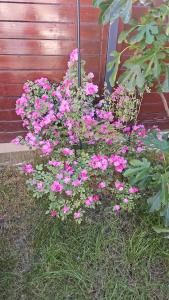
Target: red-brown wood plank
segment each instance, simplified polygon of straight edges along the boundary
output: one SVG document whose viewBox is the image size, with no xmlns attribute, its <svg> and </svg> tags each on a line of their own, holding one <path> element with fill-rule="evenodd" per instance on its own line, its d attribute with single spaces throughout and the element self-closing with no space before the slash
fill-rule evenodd
<svg viewBox="0 0 169 300">
<path fill-rule="evenodd" d="M 73 49 L 77 47 L 77 45 L 76 41 L 62 40 L 20 40 L 12 39 L 14 40 L 6 39 L 8 40 L 3 39 L 5 40 L 0 40 L 0 54 L 14 54 L 19 55 L 17 54 L 36 55 L 68 55 L 72 50 Z M 86 41 L 82 40 L 81 45 L 82 50 L 82 54 L 97 54 L 99 49 L 100 43 L 99 41 Z"/>
<path fill-rule="evenodd" d="M 20 131 L 16 132 L 6 132 L 8 133 L 4 132 L 0 132 L 0 143 L 7 143 L 9 142 L 17 136 L 19 135 L 20 136 L 24 136 L 26 132 L 24 131 Z"/>
<path fill-rule="evenodd" d="M 65 75 L 65 70 L 29 70 L 31 71 L 23 70 L 21 71 L 15 70 L 11 71 L 0 71 L 0 83 L 1 85 L 9 83 L 11 84 L 15 84 L 22 83 L 22 85 L 28 80 L 35 80 L 42 77 L 47 77 L 49 80 L 58 82 L 62 80 L 64 75 Z M 96 73 L 95 76 L 95 81 L 98 81 L 98 73 Z M 92 71 L 91 67 L 90 70 L 91 71 Z M 8 96 L 7 93 L 6 96 Z"/>
<path fill-rule="evenodd" d="M 9 38 L 28 39 L 62 39 L 66 40 L 66 39 L 70 40 L 74 39 L 75 41 L 76 37 L 77 28 L 76 24 L 56 23 L 40 23 L 20 22 L 1 22 L 0 25 L 0 39 L 5 38 L 5 39 Z M 81 26 L 81 39 L 84 40 L 88 40 L 92 39 L 95 40 L 99 40 L 100 38 L 101 26 L 98 26 L 98 24 L 94 24 L 82 23 Z"/>
<path fill-rule="evenodd" d="M 3 121 L 13 121 L 22 119 L 20 117 L 16 115 L 15 110 L 5 110 L 7 111 L 2 110 L 4 111 L 0 111 L 0 119 L 1 123 Z"/>
<path fill-rule="evenodd" d="M 39 4 L 5 3 L 0 3 L 0 21 L 18 21 L 39 22 L 61 22 L 61 23 L 65 22 L 69 23 L 72 22 L 74 23 L 76 19 L 76 7 L 69 3 L 65 5 L 43 5 Z M 81 6 L 81 22 L 86 22 L 97 23 L 99 14 L 99 9 L 94 8 L 89 6 L 85 7 Z"/>
<path fill-rule="evenodd" d="M 8 55 L 0 55 L 0 70 L 4 69 L 9 70 L 15 69 L 22 70 L 32 70 L 30 69 L 37 70 L 43 69 L 46 70 L 55 69 L 60 70 L 64 70 L 66 69 L 69 56 L 30 56 Z M 82 57 L 86 62 L 86 67 L 87 71 L 89 71 L 98 72 L 99 66 L 99 55 L 89 56 L 83 55 Z"/>
<path fill-rule="evenodd" d="M 11 3 L 9 2 L 14 3 L 27 3 L 44 4 L 68 4 L 68 3 L 72 5 L 76 5 L 76 0 L 0 0 L 0 2 L 6 3 L 4 2 Z M 92 0 L 81 0 L 81 5 L 92 5 Z"/>
<path fill-rule="evenodd" d="M 21 131 L 25 131 L 25 130 L 22 125 L 22 121 L 11 121 L 7 120 L 9 121 L 0 121 L 0 132 L 6 132 Z"/>
<path fill-rule="evenodd" d="M 0 110 L 5 110 L 14 109 L 16 105 L 16 97 L 7 97 L 3 98 L 5 97 L 0 97 Z"/>
</svg>

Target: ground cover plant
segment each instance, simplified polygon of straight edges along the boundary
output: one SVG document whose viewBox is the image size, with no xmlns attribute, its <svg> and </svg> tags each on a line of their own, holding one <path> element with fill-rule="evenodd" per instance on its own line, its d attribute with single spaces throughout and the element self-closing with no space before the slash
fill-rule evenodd
<svg viewBox="0 0 169 300">
<path fill-rule="evenodd" d="M 150 219 L 146 211 L 146 206 L 136 210 L 134 215 L 130 213 L 116 217 L 109 211 L 103 211 L 100 205 L 95 212 L 90 210 L 87 221 L 83 221 L 80 226 L 73 221 L 60 222 L 45 215 L 46 207 L 46 198 L 35 201 L 27 190 L 25 184 L 26 178 L 18 170 L 14 169 L 1 169 L 0 176 L 1 236 L 0 247 L 0 295 L 3 300 L 15 300 L 19 299 L 34 300 L 58 300 L 72 299 L 85 300 L 136 299 L 167 300 L 169 293 L 169 280 L 168 276 L 169 268 L 169 255 L 168 240 L 158 236 L 152 229 L 153 224 L 161 224 L 161 219 L 156 215 Z"/>
</svg>

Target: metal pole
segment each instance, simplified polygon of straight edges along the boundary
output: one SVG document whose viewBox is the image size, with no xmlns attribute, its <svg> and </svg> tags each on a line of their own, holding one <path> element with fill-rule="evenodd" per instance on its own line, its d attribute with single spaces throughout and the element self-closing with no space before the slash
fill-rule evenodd
<svg viewBox="0 0 169 300">
<path fill-rule="evenodd" d="M 77 0 L 77 40 L 78 56 L 78 87 L 81 87 L 81 60 L 80 45 L 80 0 Z"/>
</svg>

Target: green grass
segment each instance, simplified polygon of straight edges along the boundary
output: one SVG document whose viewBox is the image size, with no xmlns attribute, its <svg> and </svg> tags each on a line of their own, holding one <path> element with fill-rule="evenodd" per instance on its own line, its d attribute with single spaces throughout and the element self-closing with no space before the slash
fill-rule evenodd
<svg viewBox="0 0 169 300">
<path fill-rule="evenodd" d="M 24 179 L 17 178 L 21 185 L 19 193 L 22 197 L 14 196 L 14 192 L 12 188 L 7 189 L 6 178 L 1 186 L 1 191 L 3 186 L 6 202 L 5 207 L 6 211 L 12 196 L 13 198 L 12 203 L 13 207 L 18 207 L 19 203 L 22 203 L 20 212 L 14 210 L 9 217 L 11 221 L 8 229 L 4 235 L 3 250 L 0 261 L 1 276 L 0 291 L 0 299 L 19 300 L 21 299 L 32 300 L 145 300 L 154 299 L 165 300 L 169 299 L 169 241 L 154 233 L 152 229 L 152 224 L 159 221 L 157 216 L 150 220 L 150 216 L 143 211 L 134 215 L 126 215 L 118 218 L 105 211 L 99 210 L 90 213 L 87 220 L 80 225 L 77 225 L 70 221 L 63 223 L 48 218 L 44 213 L 37 203 L 32 203 L 24 188 Z M 16 235 L 21 236 L 26 235 L 26 245 L 29 256 L 29 266 L 28 270 L 23 269 L 22 251 L 19 257 L 16 245 L 16 239 L 11 238 Z M 20 223 L 16 225 L 16 220 L 11 219 L 14 214 L 16 218 L 19 212 L 21 219 Z M 18 231 L 21 226 L 22 230 Z"/>
</svg>

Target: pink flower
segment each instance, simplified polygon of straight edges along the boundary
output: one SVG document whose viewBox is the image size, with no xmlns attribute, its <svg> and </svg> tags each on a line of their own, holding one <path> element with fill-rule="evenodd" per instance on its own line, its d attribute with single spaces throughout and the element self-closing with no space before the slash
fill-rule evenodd
<svg viewBox="0 0 169 300">
<path fill-rule="evenodd" d="M 43 144 L 41 150 L 44 155 L 48 155 L 51 154 L 52 150 L 53 152 L 53 147 L 52 143 L 48 140 L 42 143 Z"/>
<path fill-rule="evenodd" d="M 73 192 L 71 190 L 67 190 L 66 192 L 65 190 L 66 195 L 68 196 L 72 196 Z"/>
<path fill-rule="evenodd" d="M 92 205 L 93 203 L 93 196 L 88 197 L 85 201 L 85 205 L 88 206 Z"/>
<path fill-rule="evenodd" d="M 124 198 L 123 201 L 125 204 L 128 204 L 129 201 L 128 198 Z"/>
<path fill-rule="evenodd" d="M 34 172 L 33 166 L 30 164 L 25 164 L 23 167 L 23 171 L 28 174 L 30 174 Z"/>
<path fill-rule="evenodd" d="M 81 171 L 80 176 L 83 181 L 86 181 L 88 178 L 88 174 L 87 169 L 86 171 L 85 169 Z"/>
<path fill-rule="evenodd" d="M 94 74 L 91 72 L 89 72 L 87 76 L 89 80 L 94 78 Z"/>
<path fill-rule="evenodd" d="M 119 190 L 120 191 L 122 191 L 124 188 L 124 184 L 122 182 L 118 181 L 116 181 L 115 184 L 115 188 Z"/>
<path fill-rule="evenodd" d="M 64 148 L 62 151 L 62 153 L 66 156 L 72 156 L 74 153 L 74 151 L 68 148 Z"/>
<path fill-rule="evenodd" d="M 121 208 L 120 205 L 116 205 L 113 207 L 113 211 L 117 213 L 119 212 Z"/>
<path fill-rule="evenodd" d="M 132 187 L 129 189 L 129 193 L 133 194 L 139 192 L 139 189 L 136 187 Z"/>
<path fill-rule="evenodd" d="M 77 179 L 73 181 L 72 180 L 72 185 L 75 187 L 77 187 L 81 185 L 81 181 Z"/>
<path fill-rule="evenodd" d="M 129 147 L 127 146 L 125 146 L 120 149 L 120 153 L 123 153 L 124 154 L 129 151 Z"/>
<path fill-rule="evenodd" d="M 20 139 L 21 138 L 17 137 L 13 139 L 12 138 L 11 143 L 12 143 L 16 145 L 19 145 L 20 143 Z"/>
<path fill-rule="evenodd" d="M 44 183 L 42 182 L 38 182 L 37 184 L 37 188 L 41 193 L 44 189 Z"/>
<path fill-rule="evenodd" d="M 98 195 L 94 195 L 93 197 L 93 201 L 96 202 L 100 200 L 100 196 Z"/>
<path fill-rule="evenodd" d="M 71 111 L 70 110 L 69 104 L 67 100 L 62 100 L 59 110 L 59 112 L 63 114 Z"/>
<path fill-rule="evenodd" d="M 136 148 L 136 152 L 139 153 L 143 152 L 145 149 L 144 147 L 140 147 L 140 146 Z"/>
<path fill-rule="evenodd" d="M 111 155 L 111 157 L 109 159 L 109 163 L 114 165 L 116 171 L 120 173 L 127 167 L 127 162 L 123 157 L 116 155 Z"/>
<path fill-rule="evenodd" d="M 61 166 L 62 163 L 60 161 L 56 161 L 52 160 L 47 163 L 51 166 L 57 167 Z"/>
<path fill-rule="evenodd" d="M 103 189 L 106 187 L 106 183 L 103 181 L 104 182 L 100 182 L 98 185 L 98 188 Z"/>
<path fill-rule="evenodd" d="M 93 155 L 91 158 L 90 162 L 89 163 L 90 166 L 94 169 L 100 169 L 104 171 L 108 168 L 108 160 L 107 156 L 103 155 Z"/>
<path fill-rule="evenodd" d="M 65 214 L 69 212 L 70 208 L 66 205 L 64 205 L 63 210 L 64 215 Z"/>
<path fill-rule="evenodd" d="M 71 62 L 75 62 L 78 61 L 78 49 L 74 49 L 71 53 L 70 56 L 70 60 Z"/>
<path fill-rule="evenodd" d="M 81 212 L 79 211 L 77 212 L 75 212 L 74 215 L 74 219 L 79 219 L 81 216 Z"/>
<path fill-rule="evenodd" d="M 97 93 L 98 91 L 98 86 L 93 84 L 94 83 L 87 83 L 85 87 L 85 94 L 88 95 L 92 95 Z"/>
<path fill-rule="evenodd" d="M 42 100 L 44 100 L 44 101 L 48 99 L 50 97 L 48 95 L 44 94 L 43 96 L 42 94 L 42 98 L 41 96 Z"/>
<path fill-rule="evenodd" d="M 67 176 L 67 177 L 64 178 L 64 183 L 66 184 L 70 183 L 71 179 L 71 178 Z"/>
<path fill-rule="evenodd" d="M 50 213 L 51 217 L 57 217 L 57 212 L 54 210 L 53 209 Z"/>
<path fill-rule="evenodd" d="M 51 191 L 56 192 L 60 192 L 61 193 L 63 189 L 63 185 L 58 182 L 59 181 L 54 181 L 52 185 L 51 186 Z"/>
</svg>

